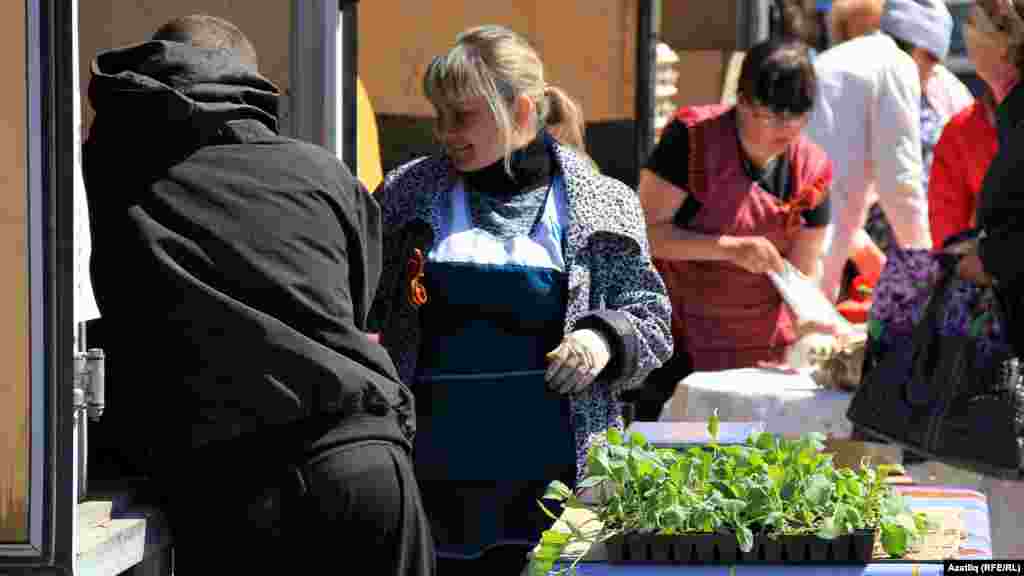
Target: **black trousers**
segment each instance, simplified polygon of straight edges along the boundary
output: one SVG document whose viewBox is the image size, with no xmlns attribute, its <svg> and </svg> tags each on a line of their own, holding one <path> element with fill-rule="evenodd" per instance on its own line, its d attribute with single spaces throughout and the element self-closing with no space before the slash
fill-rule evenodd
<svg viewBox="0 0 1024 576">
<path fill-rule="evenodd" d="M 428 576 L 436 573 L 433 543 L 408 452 L 396 443 L 375 440 L 320 447 L 330 427 L 320 423 L 292 427 L 195 451 L 163 468 L 156 481 L 173 536 L 175 576 L 247 573 L 294 574 L 375 574 L 401 576 Z"/>
</svg>

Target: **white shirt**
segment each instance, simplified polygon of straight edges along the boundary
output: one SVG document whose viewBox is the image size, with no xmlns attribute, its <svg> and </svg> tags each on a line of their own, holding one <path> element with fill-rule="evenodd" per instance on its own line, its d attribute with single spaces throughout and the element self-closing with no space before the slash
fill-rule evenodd
<svg viewBox="0 0 1024 576">
<path fill-rule="evenodd" d="M 926 191 L 921 186 L 922 170 L 920 127 L 921 89 L 917 67 L 913 60 L 886 35 L 875 33 L 842 43 L 820 54 L 814 61 L 819 91 L 806 133 L 825 150 L 833 162 L 832 221 L 825 246 L 822 288 L 834 298 L 837 293 L 844 265 L 848 258 L 854 233 L 864 226 L 869 206 L 877 198 L 893 229 L 896 241 L 903 248 L 931 248 Z"/>
<path fill-rule="evenodd" d="M 461 178 L 448 193 L 448 208 L 441 224 L 440 240 L 429 253 L 427 259 L 434 262 L 466 262 L 498 266 L 525 266 L 565 271 L 566 267 L 563 252 L 563 231 L 567 226 L 567 203 L 562 177 L 554 176 L 543 209 L 540 220 L 528 236 L 518 236 L 503 240 L 472 224 L 465 188 Z"/>
<path fill-rule="evenodd" d="M 925 88 L 925 95 L 936 111 L 940 114 L 943 124 L 955 115 L 974 102 L 974 98 L 965 84 L 942 64 L 937 64 Z"/>
</svg>

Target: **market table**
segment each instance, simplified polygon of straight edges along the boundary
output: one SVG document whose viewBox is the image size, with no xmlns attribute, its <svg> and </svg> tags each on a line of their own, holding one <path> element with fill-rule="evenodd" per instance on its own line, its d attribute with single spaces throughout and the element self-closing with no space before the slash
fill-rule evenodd
<svg viewBox="0 0 1024 576">
<path fill-rule="evenodd" d="M 840 391 L 822 389 L 810 376 L 807 369 L 796 374 L 776 369 L 748 368 L 716 372 L 698 372 L 691 374 L 680 382 L 674 395 L 665 405 L 659 421 L 706 421 L 716 408 L 719 419 L 731 421 L 763 421 L 767 432 L 789 436 L 796 436 L 808 432 L 819 432 L 839 438 L 849 437 L 853 427 L 845 416 L 852 394 Z"/>
<path fill-rule="evenodd" d="M 898 575 L 917 576 L 940 575 L 944 572 L 941 562 L 880 560 L 866 565 L 741 565 L 699 566 L 636 564 L 608 564 L 604 546 L 597 543 L 577 566 L 577 573 L 581 576 L 653 576 L 664 574 L 684 574 L 692 576 L 724 576 L 729 575 L 768 576 L 788 574 L 870 576 Z M 911 508 L 917 511 L 958 509 L 967 537 L 961 539 L 956 559 L 988 559 L 992 558 L 988 516 L 988 506 L 984 495 L 976 491 L 962 488 L 933 486 L 901 486 L 893 488 L 906 497 Z M 561 517 L 579 524 L 587 518 L 587 511 L 571 510 L 565 512 Z M 556 530 L 569 531 L 561 521 L 554 526 Z"/>
<path fill-rule="evenodd" d="M 666 422 L 704 422 L 716 407 L 722 421 L 764 421 L 765 431 L 792 437 L 813 430 L 837 438 L 849 437 L 852 427 L 844 415 L 852 394 L 818 388 L 807 373 L 792 374 L 770 369 L 742 369 L 715 373 L 695 373 L 680 382 L 674 395 L 665 405 L 659 420 Z M 994 553 L 997 558 L 1021 558 L 1024 550 L 1024 482 L 1012 482 L 973 474 L 934 462 L 907 467 L 908 473 L 918 483 L 965 486 L 975 489 L 984 494 L 991 506 L 990 518 Z"/>
</svg>

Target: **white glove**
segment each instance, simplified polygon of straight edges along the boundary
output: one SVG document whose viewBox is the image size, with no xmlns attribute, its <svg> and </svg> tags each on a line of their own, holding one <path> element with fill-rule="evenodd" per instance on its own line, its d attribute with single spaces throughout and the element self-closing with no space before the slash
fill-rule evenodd
<svg viewBox="0 0 1024 576">
<path fill-rule="evenodd" d="M 580 392 L 590 385 L 596 377 L 607 365 L 611 358 L 610 346 L 606 339 L 600 332 L 590 329 L 583 329 L 572 332 L 563 339 L 559 346 L 545 356 L 548 363 L 545 378 L 549 388 L 563 394 Z"/>
</svg>

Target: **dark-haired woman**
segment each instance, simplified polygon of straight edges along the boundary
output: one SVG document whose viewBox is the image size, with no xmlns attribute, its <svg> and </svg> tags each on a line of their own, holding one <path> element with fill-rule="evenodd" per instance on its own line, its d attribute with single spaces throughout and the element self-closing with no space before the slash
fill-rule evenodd
<svg viewBox="0 0 1024 576">
<path fill-rule="evenodd" d="M 666 281 L 673 307 L 673 334 L 679 354 L 686 350 L 696 371 L 719 370 L 753 366 L 763 362 L 781 362 L 787 348 L 796 338 L 795 321 L 766 273 L 784 270 L 784 259 L 808 276 L 814 276 L 830 213 L 828 194 L 832 172 L 831 163 L 821 149 L 801 135 L 816 95 L 816 78 L 803 43 L 779 39 L 756 45 L 746 56 L 740 76 L 737 105 L 683 108 L 668 126 L 640 178 L 640 194 L 655 262 Z"/>
</svg>

